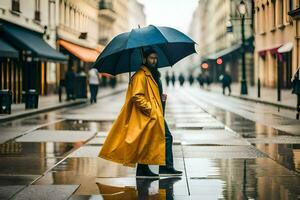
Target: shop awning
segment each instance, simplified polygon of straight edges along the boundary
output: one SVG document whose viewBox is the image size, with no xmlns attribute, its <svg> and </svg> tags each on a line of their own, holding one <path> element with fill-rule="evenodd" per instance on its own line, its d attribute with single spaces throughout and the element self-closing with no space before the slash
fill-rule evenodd
<svg viewBox="0 0 300 200">
<path fill-rule="evenodd" d="M 58 43 L 64 48 L 72 54 L 81 60 L 85 62 L 95 62 L 97 58 L 100 53 L 98 50 L 94 49 L 92 49 L 80 46 L 69 42 L 61 39 L 62 40 L 58 40 Z"/>
<path fill-rule="evenodd" d="M 1 21 L 0 27 L 1 33 L 2 31 L 5 38 L 5 39 L 16 46 L 17 47 L 23 50 L 24 50 L 33 57 L 36 58 L 43 60 L 56 61 L 67 61 L 68 57 L 57 51 L 44 41 L 41 34 L 9 23 L 2 23 Z"/>
<path fill-rule="evenodd" d="M 215 60 L 219 58 L 224 58 L 222 59 L 231 58 L 230 56 L 231 56 L 237 53 L 241 52 L 242 48 L 242 44 L 240 43 L 238 44 L 232 45 L 232 46 L 225 49 L 217 52 L 213 54 L 209 55 L 205 57 L 205 60 Z M 254 48 L 253 47 L 253 43 L 254 37 L 250 37 L 245 40 L 245 51 L 248 52 L 253 52 Z"/>
<path fill-rule="evenodd" d="M 9 44 L 0 38 L 0 57 L 9 58 L 18 58 L 19 54 L 17 50 Z"/>
<path fill-rule="evenodd" d="M 278 49 L 278 53 L 285 53 L 290 52 L 293 48 L 293 43 L 291 42 L 289 42 L 285 44 Z"/>
<path fill-rule="evenodd" d="M 236 52 L 241 48 L 241 44 L 236 44 L 238 45 L 235 45 L 231 47 L 220 51 L 214 54 L 208 56 L 207 59 L 211 60 L 215 60 L 221 57 L 228 56 Z"/>
</svg>

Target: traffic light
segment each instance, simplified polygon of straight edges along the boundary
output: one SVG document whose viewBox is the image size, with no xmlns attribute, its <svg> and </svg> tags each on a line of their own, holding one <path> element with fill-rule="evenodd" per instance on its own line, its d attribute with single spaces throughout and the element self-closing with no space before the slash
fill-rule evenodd
<svg viewBox="0 0 300 200">
<path fill-rule="evenodd" d="M 224 62 L 223 61 L 221 58 L 218 58 L 216 61 L 217 64 L 220 65 Z"/>
<path fill-rule="evenodd" d="M 209 66 L 207 62 L 203 62 L 201 65 L 201 66 L 203 69 L 207 69 Z"/>
</svg>

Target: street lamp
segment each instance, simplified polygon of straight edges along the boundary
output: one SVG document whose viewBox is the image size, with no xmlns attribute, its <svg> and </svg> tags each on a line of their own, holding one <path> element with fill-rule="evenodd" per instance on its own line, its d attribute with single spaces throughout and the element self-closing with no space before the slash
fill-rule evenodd
<svg viewBox="0 0 300 200">
<path fill-rule="evenodd" d="M 243 95 L 247 95 L 248 93 L 247 87 L 246 74 L 245 57 L 245 22 L 245 15 L 247 11 L 247 7 L 244 1 L 242 0 L 239 5 L 238 7 L 238 11 L 240 15 L 241 19 L 241 27 L 242 45 L 242 72 L 241 89 L 241 94 Z"/>
</svg>

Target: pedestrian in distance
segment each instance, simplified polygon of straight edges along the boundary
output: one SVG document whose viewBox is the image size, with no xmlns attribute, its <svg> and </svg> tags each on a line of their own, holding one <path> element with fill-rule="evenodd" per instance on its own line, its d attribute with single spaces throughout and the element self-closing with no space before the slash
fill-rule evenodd
<svg viewBox="0 0 300 200">
<path fill-rule="evenodd" d="M 193 74 L 191 72 L 189 76 L 189 81 L 190 85 L 193 85 L 194 79 Z"/>
<path fill-rule="evenodd" d="M 225 95 L 226 91 L 225 92 L 226 88 L 228 88 L 229 96 L 231 95 L 231 87 L 232 79 L 228 72 L 229 71 L 225 71 L 219 78 L 220 82 L 221 80 L 222 85 L 223 95 Z"/>
<path fill-rule="evenodd" d="M 185 79 L 183 73 L 180 73 L 180 74 L 178 78 L 180 85 L 181 86 L 183 86 L 185 81 Z"/>
<path fill-rule="evenodd" d="M 207 85 L 207 86 L 209 90 L 209 87 L 212 82 L 211 78 L 208 72 L 205 74 L 205 81 Z"/>
<path fill-rule="evenodd" d="M 126 96 L 125 104 L 123 106 L 119 115 L 112 126 L 99 154 L 99 157 L 129 166 L 134 166 L 137 162 L 136 177 L 155 177 L 159 175 L 154 173 L 150 169 L 148 165 L 159 165 L 159 174 L 162 176 L 179 176 L 183 173 L 174 169 L 172 146 L 173 138 L 164 117 L 164 107 L 167 97 L 163 92 L 162 84 L 160 78 L 160 73 L 157 68 L 158 58 L 156 51 L 150 48 L 143 53 L 143 64 L 132 77 L 129 84 Z"/>
<path fill-rule="evenodd" d="M 165 80 L 168 88 L 169 85 L 170 79 L 170 77 L 168 71 L 166 73 Z"/>
<path fill-rule="evenodd" d="M 117 83 L 116 77 L 112 76 L 113 77 L 110 77 L 109 81 L 109 85 L 113 88 L 115 88 Z"/>
<path fill-rule="evenodd" d="M 300 111 L 300 67 L 299 67 L 293 77 L 291 81 L 292 81 L 292 93 L 296 95 L 297 95 L 297 102 L 296 109 L 297 113 L 296 115 L 296 119 L 299 119 Z"/>
<path fill-rule="evenodd" d="M 172 72 L 172 76 L 171 79 L 173 87 L 175 87 L 176 77 L 175 78 L 175 74 L 176 73 Z"/>
<path fill-rule="evenodd" d="M 99 74 L 97 69 L 93 68 L 92 67 L 89 71 L 88 76 L 89 74 L 89 80 L 90 96 L 90 101 L 91 105 L 93 103 L 97 103 L 97 97 L 99 86 L 100 81 L 99 80 Z"/>
<path fill-rule="evenodd" d="M 200 74 L 198 75 L 197 80 L 200 86 L 200 88 L 203 88 L 204 86 L 204 78 L 202 73 L 198 73 Z"/>
<path fill-rule="evenodd" d="M 68 69 L 65 75 L 65 84 L 67 96 L 67 101 L 72 100 L 76 99 L 75 98 L 74 90 L 75 78 L 76 76 L 74 72 L 72 67 L 68 67 Z"/>
</svg>

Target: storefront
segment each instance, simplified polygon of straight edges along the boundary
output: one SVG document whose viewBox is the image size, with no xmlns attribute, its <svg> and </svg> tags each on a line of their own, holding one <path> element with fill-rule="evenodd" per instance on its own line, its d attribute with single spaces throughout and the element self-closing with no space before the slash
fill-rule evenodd
<svg viewBox="0 0 300 200">
<path fill-rule="evenodd" d="M 1 39 L 8 44 L 18 52 L 18 57 L 11 58 L 6 56 L 1 59 L 1 73 L 2 77 L 1 84 L 1 89 L 10 89 L 13 93 L 13 102 L 20 103 L 22 91 L 27 91 L 34 88 L 40 95 L 47 95 L 48 92 L 47 87 L 47 63 L 56 63 L 67 62 L 68 57 L 57 51 L 43 40 L 43 35 L 25 28 L 10 23 L 2 20 L 0 22 L 0 29 Z"/>
<path fill-rule="evenodd" d="M 241 44 L 237 44 L 223 50 L 217 52 L 213 54 L 209 55 L 204 59 L 209 65 L 208 71 L 211 77 L 214 82 L 218 82 L 219 76 L 223 74 L 227 70 L 232 77 L 232 81 L 235 82 L 239 82 L 241 77 L 241 56 L 243 52 L 242 46 Z M 254 79 L 253 56 L 253 37 L 252 37 L 246 40 L 245 49 L 246 66 L 247 82 L 248 80 L 252 86 L 254 83 Z"/>
</svg>

